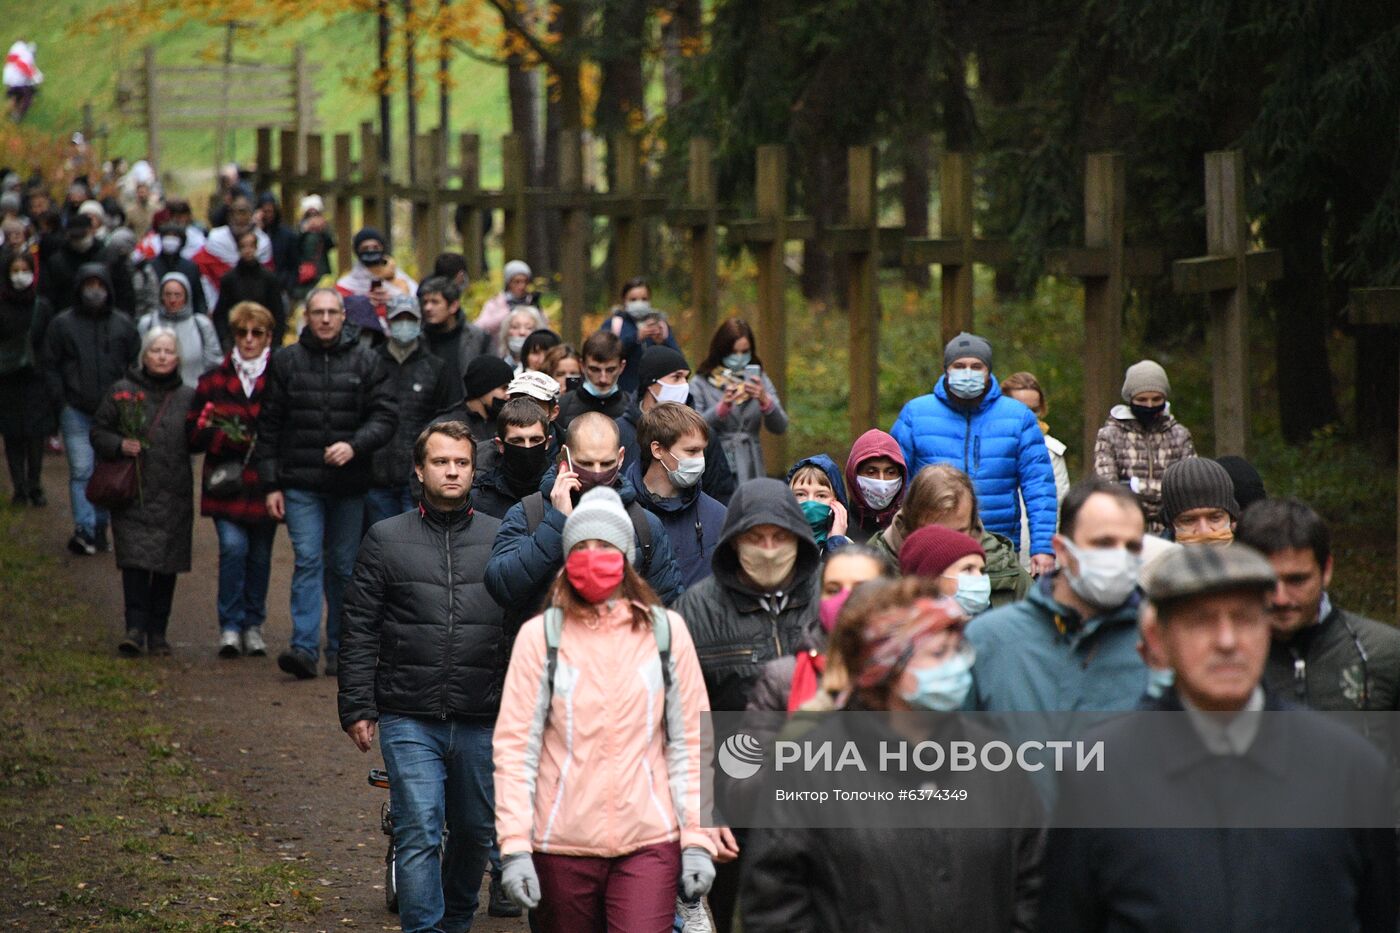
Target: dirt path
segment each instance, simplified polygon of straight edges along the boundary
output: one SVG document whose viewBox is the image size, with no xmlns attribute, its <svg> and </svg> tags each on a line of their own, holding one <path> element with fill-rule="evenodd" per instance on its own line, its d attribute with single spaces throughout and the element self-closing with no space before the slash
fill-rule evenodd
<svg viewBox="0 0 1400 933">
<path fill-rule="evenodd" d="M 367 769 L 383 765 L 377 747 L 365 755 L 356 750 L 337 725 L 335 681 L 327 677 L 299 683 L 276 669 L 275 654 L 286 645 L 290 632 L 288 598 L 293 553 L 284 529 L 278 529 L 265 633 L 270 657 L 219 660 L 215 653 L 218 630 L 216 609 L 217 541 L 211 519 L 196 518 L 192 572 L 179 577 L 169 632 L 174 654 L 168 661 L 147 659 L 123 663 L 166 664 L 172 707 L 185 713 L 176 730 L 210 781 L 255 804 L 247 810 L 255 816 L 245 828 L 280 859 L 302 859 L 320 883 L 323 908 L 311 929 L 399 930 L 396 916 L 384 910 L 382 865 L 387 840 L 379 828 L 380 806 L 387 794 L 366 784 Z M 62 549 L 71 532 L 65 460 L 48 456 L 44 473 L 51 505 L 26 521 L 46 547 L 64 554 L 60 564 L 79 597 L 93 608 L 93 624 L 108 632 L 113 647 L 123 631 L 120 580 L 110 554 L 78 559 Z M 483 904 L 473 929 L 490 933 L 526 930 L 525 921 L 487 918 Z"/>
</svg>

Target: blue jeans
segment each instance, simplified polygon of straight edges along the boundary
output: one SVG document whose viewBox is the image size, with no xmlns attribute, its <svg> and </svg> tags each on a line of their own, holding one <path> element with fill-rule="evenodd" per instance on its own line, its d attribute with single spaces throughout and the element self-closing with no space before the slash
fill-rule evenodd
<svg viewBox="0 0 1400 933">
<path fill-rule="evenodd" d="M 290 608 L 293 623 L 292 648 L 314 659 L 318 656 L 323 605 L 326 613 L 326 655 L 338 654 L 343 596 L 352 572 L 362 534 L 364 496 L 337 496 L 303 490 L 284 490 L 286 511 L 285 518 L 294 553 L 294 570 L 291 583 Z"/>
<path fill-rule="evenodd" d="M 366 514 L 366 529 L 383 520 L 412 510 L 416 507 L 408 484 L 399 486 L 370 488 L 365 496 Z"/>
<path fill-rule="evenodd" d="M 441 721 L 386 714 L 379 720 L 380 744 L 390 782 L 400 923 L 404 933 L 442 929 L 451 933 L 469 930 L 478 905 L 479 889 L 495 829 L 492 750 L 493 727 L 452 720 Z M 445 854 L 439 859 L 444 824 L 449 832 Z"/>
<path fill-rule="evenodd" d="M 105 527 L 109 524 L 109 514 L 104 510 L 97 509 L 87 499 L 85 493 L 88 482 L 93 472 L 95 455 L 90 438 L 92 417 L 69 406 L 64 406 L 60 416 L 60 428 L 69 468 L 70 503 L 75 527 L 91 537 L 98 526 Z"/>
<path fill-rule="evenodd" d="M 214 518 L 219 545 L 219 568 L 217 606 L 220 629 L 240 632 L 262 625 L 265 620 L 273 544 L 277 525 L 273 523 L 245 524 L 223 518 Z"/>
</svg>

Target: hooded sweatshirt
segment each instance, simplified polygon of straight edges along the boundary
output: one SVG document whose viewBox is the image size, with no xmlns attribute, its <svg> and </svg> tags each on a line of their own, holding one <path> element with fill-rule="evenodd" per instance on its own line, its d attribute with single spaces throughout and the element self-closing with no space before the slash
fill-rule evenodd
<svg viewBox="0 0 1400 933">
<path fill-rule="evenodd" d="M 143 315 L 137 323 L 137 330 L 142 338 L 156 326 L 164 327 L 175 331 L 179 349 L 181 378 L 184 385 L 194 388 L 203 374 L 219 366 L 222 360 L 221 344 L 214 325 L 208 317 L 195 314 L 193 307 L 193 291 L 188 278 L 180 272 L 169 272 L 160 280 L 160 291 L 171 281 L 184 287 L 186 302 L 181 310 L 172 314 L 162 305 L 159 310 Z"/>
<path fill-rule="evenodd" d="M 664 498 L 654 494 L 646 487 L 641 462 L 639 458 L 627 461 L 624 471 L 636 491 L 636 502 L 659 519 L 669 539 L 684 586 L 689 588 L 711 574 L 710 562 L 721 535 L 726 513 L 725 507 L 702 490 L 701 484 L 680 491 L 677 497 Z"/>
<path fill-rule="evenodd" d="M 132 321 L 126 314 L 114 308 L 111 279 L 107 266 L 101 263 L 87 263 L 78 268 L 70 298 L 72 305 L 56 317 L 45 334 L 44 367 L 49 383 L 50 397 L 89 415 L 95 412 L 108 387 L 123 376 L 139 355 L 140 338 Z M 88 309 L 81 300 L 82 283 L 95 277 L 107 286 L 108 298 L 98 309 Z"/>
<path fill-rule="evenodd" d="M 766 661 L 797 652 L 819 629 L 820 554 L 803 514 L 789 488 L 780 481 L 763 477 L 742 484 L 730 501 L 720 539 L 711 561 L 713 574 L 688 591 L 672 606 L 686 621 L 695 642 L 712 709 L 724 711 L 742 711 Z M 772 524 L 791 532 L 797 538 L 797 556 L 791 581 L 784 590 L 765 593 L 741 572 L 736 540 L 757 525 Z"/>
<path fill-rule="evenodd" d="M 902 451 L 892 436 L 878 429 L 870 429 L 854 442 L 846 464 L 845 479 L 850 499 L 847 538 L 864 544 L 874 534 L 889 527 L 907 492 L 910 477 Z M 875 510 L 867 504 L 858 481 L 858 471 L 863 463 L 879 457 L 889 457 L 904 473 L 901 486 L 894 498 L 883 510 Z"/>
<path fill-rule="evenodd" d="M 842 478 L 840 466 L 827 454 L 819 454 L 801 459 L 790 468 L 785 478 L 791 490 L 792 479 L 797 472 L 805 467 L 814 467 L 822 471 L 833 489 L 836 498 L 843 508 L 849 508 L 845 485 Z M 829 534 L 821 546 L 823 555 L 850 542 L 847 536 Z"/>
</svg>

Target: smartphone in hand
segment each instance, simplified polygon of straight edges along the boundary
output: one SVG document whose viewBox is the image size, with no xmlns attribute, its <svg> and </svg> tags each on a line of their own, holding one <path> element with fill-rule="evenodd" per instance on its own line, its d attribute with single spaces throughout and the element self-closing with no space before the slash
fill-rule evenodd
<svg viewBox="0 0 1400 933">
<path fill-rule="evenodd" d="M 570 450 L 567 445 L 561 445 L 563 455 L 565 464 L 569 472 L 575 472 L 572 462 Z"/>
<path fill-rule="evenodd" d="M 743 376 L 745 382 L 761 382 L 762 372 L 762 367 L 757 364 L 749 364 L 744 367 Z"/>
</svg>

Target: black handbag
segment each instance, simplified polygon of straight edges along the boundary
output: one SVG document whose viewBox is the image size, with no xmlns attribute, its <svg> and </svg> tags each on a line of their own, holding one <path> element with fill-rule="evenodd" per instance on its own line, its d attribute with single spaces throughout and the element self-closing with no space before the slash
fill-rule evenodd
<svg viewBox="0 0 1400 933">
<path fill-rule="evenodd" d="M 204 495 L 217 499 L 231 499 L 242 495 L 247 489 L 243 476 L 257 442 L 255 437 L 242 459 L 226 461 L 213 466 L 205 475 L 203 486 Z"/>
</svg>

